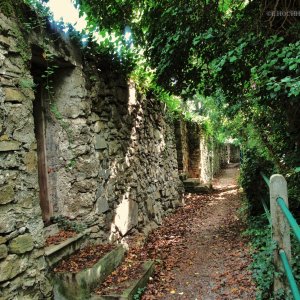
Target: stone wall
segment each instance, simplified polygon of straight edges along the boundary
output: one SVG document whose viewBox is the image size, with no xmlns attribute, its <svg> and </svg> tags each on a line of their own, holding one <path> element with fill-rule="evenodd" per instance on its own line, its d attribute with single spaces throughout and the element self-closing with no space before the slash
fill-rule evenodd
<svg viewBox="0 0 300 300">
<path fill-rule="evenodd" d="M 214 176 L 219 173 L 222 167 L 226 166 L 227 152 L 225 146 L 216 142 L 213 138 L 208 136 L 204 132 L 200 137 L 200 144 L 201 158 L 200 163 L 201 165 L 200 180 L 202 183 L 210 185 Z"/>
<path fill-rule="evenodd" d="M 188 165 L 188 176 L 191 178 L 199 178 L 201 166 L 200 163 L 201 152 L 200 154 L 200 139 L 201 131 L 200 127 L 197 123 L 189 122 L 186 124 L 187 129 L 188 151 L 189 152 Z"/>
<path fill-rule="evenodd" d="M 178 160 L 180 160 L 179 167 L 179 171 L 185 170 L 184 174 L 190 178 L 198 178 L 201 183 L 210 185 L 213 178 L 220 170 L 223 167 L 228 163 L 228 152 L 227 147 L 215 141 L 213 137 L 207 135 L 198 123 L 194 123 L 190 121 L 186 121 L 180 118 L 175 124 L 176 130 L 175 129 L 176 144 Z"/>
<path fill-rule="evenodd" d="M 187 129 L 187 123 L 181 118 L 179 118 L 175 120 L 174 124 L 175 130 L 176 148 L 177 152 L 178 170 L 180 174 L 188 175 L 189 157 L 189 147 Z"/>
<path fill-rule="evenodd" d="M 81 52 L 48 26 L 44 28 L 37 28 L 25 33 L 19 17 L 7 17 L 0 13 L 0 70 L 1 76 L 0 101 L 0 299 L 46 299 L 51 297 L 51 287 L 45 276 L 47 267 L 44 257 L 44 226 L 50 222 L 51 217 L 60 215 L 84 225 L 90 229 L 90 238 L 95 242 L 118 239 L 132 232 L 138 231 L 146 233 L 161 222 L 162 217 L 181 204 L 181 186 L 178 174 L 173 123 L 165 117 L 166 110 L 163 104 L 154 99 L 149 99 L 137 93 L 133 83 L 129 83 L 116 72 L 101 69 L 93 57 L 83 59 Z M 54 71 L 53 76 L 47 78 L 43 76 L 47 70 Z M 34 18 L 34 14 L 24 8 Z"/>
<path fill-rule="evenodd" d="M 32 113 L 34 96 L 29 65 L 27 59 L 28 50 L 23 48 L 27 46 L 16 22 L 17 18 L 8 18 L 0 13 L 0 77 L 1 81 L 0 94 L 0 217 L 0 299 L 48 299 L 51 294 L 51 287 L 45 276 L 46 272 L 46 265 L 44 257 L 44 249 L 43 223 L 39 199 L 37 160 L 36 150 L 37 146 L 34 131 L 34 122 Z"/>
</svg>

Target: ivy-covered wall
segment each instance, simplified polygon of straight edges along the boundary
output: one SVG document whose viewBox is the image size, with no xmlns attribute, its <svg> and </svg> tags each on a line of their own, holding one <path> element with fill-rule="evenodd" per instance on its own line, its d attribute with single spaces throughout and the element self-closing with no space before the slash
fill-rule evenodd
<svg viewBox="0 0 300 300">
<path fill-rule="evenodd" d="M 0 70 L 1 76 L 0 99 L 0 290 L 0 299 L 50 299 L 52 289 L 46 277 L 48 271 L 44 256 L 44 231 L 54 216 L 61 216 L 73 220 L 89 229 L 89 239 L 94 242 L 119 239 L 128 234 L 139 231 L 145 234 L 154 227 L 161 223 L 162 217 L 181 205 L 181 185 L 178 174 L 173 122 L 167 118 L 165 106 L 156 100 L 139 94 L 132 83 L 127 81 L 121 74 L 111 69 L 100 68 L 95 57 L 82 54 L 78 46 L 69 42 L 66 35 L 57 32 L 47 23 L 39 19 L 26 7 L 30 22 L 26 26 L 20 22 L 20 16 L 0 14 Z"/>
</svg>

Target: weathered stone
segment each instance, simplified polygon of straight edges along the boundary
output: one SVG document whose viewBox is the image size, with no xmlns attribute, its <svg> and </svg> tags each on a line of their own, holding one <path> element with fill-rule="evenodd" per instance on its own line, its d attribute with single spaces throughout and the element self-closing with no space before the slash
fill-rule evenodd
<svg viewBox="0 0 300 300">
<path fill-rule="evenodd" d="M 3 36 L 0 36 L 0 44 L 5 45 L 3 46 L 9 47 L 10 44 L 12 40 L 7 37 Z"/>
<path fill-rule="evenodd" d="M 100 120 L 100 118 L 98 114 L 94 113 L 93 113 L 88 117 L 90 118 L 88 118 L 90 122 L 95 122 Z"/>
<path fill-rule="evenodd" d="M 20 143 L 16 141 L 0 141 L 0 152 L 4 152 L 11 151 L 19 150 L 20 148 Z"/>
<path fill-rule="evenodd" d="M 5 186 L 0 188 L 0 205 L 6 204 L 12 202 L 14 200 L 15 192 L 14 194 L 14 189 L 12 185 L 7 185 Z"/>
<path fill-rule="evenodd" d="M 96 190 L 97 182 L 95 180 L 89 179 L 88 180 L 84 180 L 76 182 L 75 182 L 73 186 L 77 188 L 75 189 L 79 189 L 77 190 L 82 193 L 94 191 Z"/>
<path fill-rule="evenodd" d="M 117 153 L 121 148 L 121 146 L 119 142 L 113 141 L 111 143 L 110 141 L 109 148 L 109 155 L 113 155 Z"/>
<path fill-rule="evenodd" d="M 16 223 L 14 216 L 9 213 L 8 213 L 2 212 L 4 213 L 0 213 L 0 233 L 8 233 L 13 231 L 15 227 Z"/>
<path fill-rule="evenodd" d="M 27 258 L 20 258 L 16 255 L 10 255 L 6 257 L 6 259 L 2 262 L 0 262 L 0 271 L 1 269 L 0 276 L 0 282 L 3 282 L 11 279 L 15 277 L 19 274 L 23 272 L 27 267 Z"/>
<path fill-rule="evenodd" d="M 4 88 L 5 97 L 5 101 L 10 102 L 19 102 L 19 103 L 24 101 L 26 97 L 24 95 L 22 92 L 16 89 L 10 88 Z"/>
<path fill-rule="evenodd" d="M 107 148 L 108 146 L 106 141 L 102 136 L 98 135 L 96 135 L 95 144 L 95 149 L 98 150 L 102 150 Z"/>
<path fill-rule="evenodd" d="M 34 246 L 32 236 L 29 234 L 23 234 L 25 235 L 21 235 L 14 239 L 9 243 L 9 249 L 10 253 L 19 254 L 21 254 L 32 250 Z"/>
<path fill-rule="evenodd" d="M 24 162 L 26 169 L 27 172 L 32 173 L 37 171 L 37 156 L 35 151 L 30 151 L 26 153 L 25 152 L 24 158 Z"/>
<path fill-rule="evenodd" d="M 0 236 L 0 245 L 6 243 L 7 239 L 8 238 Z"/>
<path fill-rule="evenodd" d="M 105 128 L 105 124 L 103 122 L 99 121 L 97 121 L 94 126 L 94 132 L 97 133 L 98 133 L 104 130 Z"/>
<path fill-rule="evenodd" d="M 101 197 L 97 199 L 96 206 L 96 212 L 99 213 L 104 213 L 108 211 L 109 209 L 109 207 L 107 199 L 105 197 Z"/>
<path fill-rule="evenodd" d="M 25 197 L 20 200 L 19 201 L 20 204 L 22 208 L 32 208 L 32 207 L 35 202 L 36 201 L 37 201 L 35 197 L 31 196 L 27 196 L 29 197 Z"/>
<path fill-rule="evenodd" d="M 53 298 L 51 296 L 53 288 L 49 280 L 49 279 L 44 276 L 42 276 L 42 278 L 40 280 L 40 289 L 42 293 L 45 298 L 45 299 L 49 299 Z"/>
<path fill-rule="evenodd" d="M 130 230 L 137 225 L 138 221 L 138 204 L 134 201 L 128 199 L 124 199 L 118 206 L 116 210 L 115 220 L 114 223 L 115 225 L 123 236 Z"/>
<path fill-rule="evenodd" d="M 7 257 L 8 253 L 8 250 L 6 245 L 2 244 L 1 246 L 0 244 L 0 259 L 2 259 L 6 257 Z"/>
<path fill-rule="evenodd" d="M 2 135 L 0 137 L 0 141 L 9 141 L 9 138 L 7 134 Z"/>
</svg>

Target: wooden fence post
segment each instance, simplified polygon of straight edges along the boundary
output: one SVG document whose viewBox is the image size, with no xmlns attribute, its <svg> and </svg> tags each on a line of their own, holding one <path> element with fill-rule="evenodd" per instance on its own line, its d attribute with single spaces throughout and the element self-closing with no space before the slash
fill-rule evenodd
<svg viewBox="0 0 300 300">
<path fill-rule="evenodd" d="M 274 256 L 275 272 L 284 273 L 278 250 L 282 249 L 284 250 L 290 263 L 291 263 L 291 252 L 290 231 L 290 227 L 287 220 L 283 214 L 280 207 L 277 203 L 277 198 L 280 197 L 284 200 L 288 208 L 287 183 L 285 179 L 282 175 L 278 174 L 273 174 L 270 179 L 270 207 L 272 223 L 272 239 L 277 242 L 278 248 L 274 252 Z M 280 289 L 288 290 L 288 285 L 285 276 L 275 276 L 274 281 L 274 294 Z"/>
</svg>

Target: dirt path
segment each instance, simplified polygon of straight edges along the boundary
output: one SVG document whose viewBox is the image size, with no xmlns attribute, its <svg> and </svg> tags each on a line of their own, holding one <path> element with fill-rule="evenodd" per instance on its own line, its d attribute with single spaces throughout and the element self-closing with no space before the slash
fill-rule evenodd
<svg viewBox="0 0 300 300">
<path fill-rule="evenodd" d="M 160 258 L 161 261 L 153 281 L 149 285 L 142 299 L 146 300 L 153 299 L 210 300 L 255 299 L 255 289 L 251 279 L 251 273 L 247 268 L 251 261 L 247 247 L 247 241 L 240 235 L 245 226 L 239 218 L 240 200 L 236 178 L 238 174 L 238 168 L 231 164 L 227 169 L 223 170 L 219 177 L 213 182 L 214 192 L 208 195 L 194 195 L 190 194 L 186 196 L 186 205 L 164 221 L 164 225 L 150 235 L 146 246 L 147 256 L 153 258 Z"/>
</svg>

